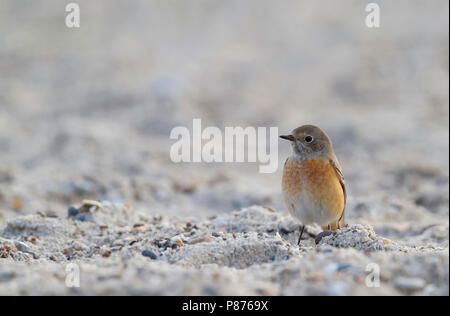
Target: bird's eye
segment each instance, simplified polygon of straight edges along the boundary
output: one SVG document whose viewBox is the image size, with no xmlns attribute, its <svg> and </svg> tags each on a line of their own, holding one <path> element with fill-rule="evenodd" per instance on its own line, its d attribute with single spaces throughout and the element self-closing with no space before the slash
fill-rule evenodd
<svg viewBox="0 0 450 316">
<path fill-rule="evenodd" d="M 313 141 L 313 137 L 308 135 L 308 136 L 305 137 L 305 142 L 307 143 L 311 143 Z"/>
</svg>

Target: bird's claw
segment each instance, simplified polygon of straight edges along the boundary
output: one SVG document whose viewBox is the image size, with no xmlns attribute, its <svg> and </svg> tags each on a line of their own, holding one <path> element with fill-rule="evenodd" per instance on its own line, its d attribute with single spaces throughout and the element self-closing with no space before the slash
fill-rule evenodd
<svg viewBox="0 0 450 316">
<path fill-rule="evenodd" d="M 327 230 L 323 231 L 316 236 L 315 241 L 316 245 L 320 243 L 323 238 L 332 234 L 332 231 L 330 230 Z"/>
</svg>

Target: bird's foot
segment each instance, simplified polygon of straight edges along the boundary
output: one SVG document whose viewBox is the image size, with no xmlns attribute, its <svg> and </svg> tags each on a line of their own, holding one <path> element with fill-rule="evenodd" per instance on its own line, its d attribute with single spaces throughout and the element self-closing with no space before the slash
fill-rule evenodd
<svg viewBox="0 0 450 316">
<path fill-rule="evenodd" d="M 315 241 L 316 245 L 319 244 L 324 237 L 329 236 L 333 233 L 332 232 L 331 230 L 326 230 L 324 231 L 323 231 L 316 236 Z"/>
</svg>

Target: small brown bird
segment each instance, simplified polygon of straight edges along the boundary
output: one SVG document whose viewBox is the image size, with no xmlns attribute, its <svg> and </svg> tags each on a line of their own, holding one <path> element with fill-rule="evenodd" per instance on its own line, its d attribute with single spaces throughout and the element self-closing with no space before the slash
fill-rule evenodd
<svg viewBox="0 0 450 316">
<path fill-rule="evenodd" d="M 346 202 L 346 191 L 341 167 L 333 150 L 332 143 L 329 137 L 321 128 L 311 125 L 304 125 L 293 130 L 291 135 L 283 135 L 279 137 L 291 141 L 292 153 L 285 163 L 283 172 L 282 189 L 284 200 L 292 216 L 302 223 L 298 245 L 301 240 L 306 224 L 318 223 L 325 230 L 316 237 L 316 244 L 325 236 L 331 234 L 331 230 L 335 230 L 344 227 L 344 214 Z"/>
</svg>

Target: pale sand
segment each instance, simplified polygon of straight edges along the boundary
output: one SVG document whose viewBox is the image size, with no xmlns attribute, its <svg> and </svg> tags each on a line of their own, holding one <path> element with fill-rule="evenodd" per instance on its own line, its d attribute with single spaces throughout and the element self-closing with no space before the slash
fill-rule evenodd
<svg viewBox="0 0 450 316">
<path fill-rule="evenodd" d="M 325 294 L 448 295 L 449 194 L 448 73 L 448 1 L 381 1 L 381 29 L 369 29 L 364 26 L 365 10 L 362 1 L 282 1 L 227 1 L 220 4 L 202 0 L 190 5 L 165 2 L 80 1 L 83 25 L 78 31 L 64 28 L 64 9 L 59 0 L 21 2 L 6 0 L 0 6 L 0 243 L 0 294 L 293 294 Z M 296 246 L 297 224 L 285 212 L 280 193 L 281 168 L 290 146 L 280 141 L 279 170 L 271 175 L 259 174 L 257 164 L 175 164 L 170 161 L 170 129 L 181 124 L 190 128 L 193 118 L 201 118 L 205 126 L 278 126 L 282 135 L 298 125 L 309 123 L 320 125 L 331 137 L 344 172 L 348 191 L 347 222 L 350 226 L 316 247 L 310 235 L 300 250 Z M 86 199 L 105 201 L 102 209 L 84 218 L 97 223 L 67 220 L 67 207 L 80 204 Z M 81 266 L 81 288 L 66 288 L 66 265 L 74 262 Z M 367 287 L 365 280 L 372 262 L 380 267 L 381 287 Z M 144 250 L 152 251 L 159 259 L 142 256 Z M 132 232 L 133 224 L 144 223 L 143 227 Z M 185 229 L 187 221 L 198 227 L 194 229 Z M 317 228 L 309 227 L 310 234 L 318 233 Z"/>
</svg>

